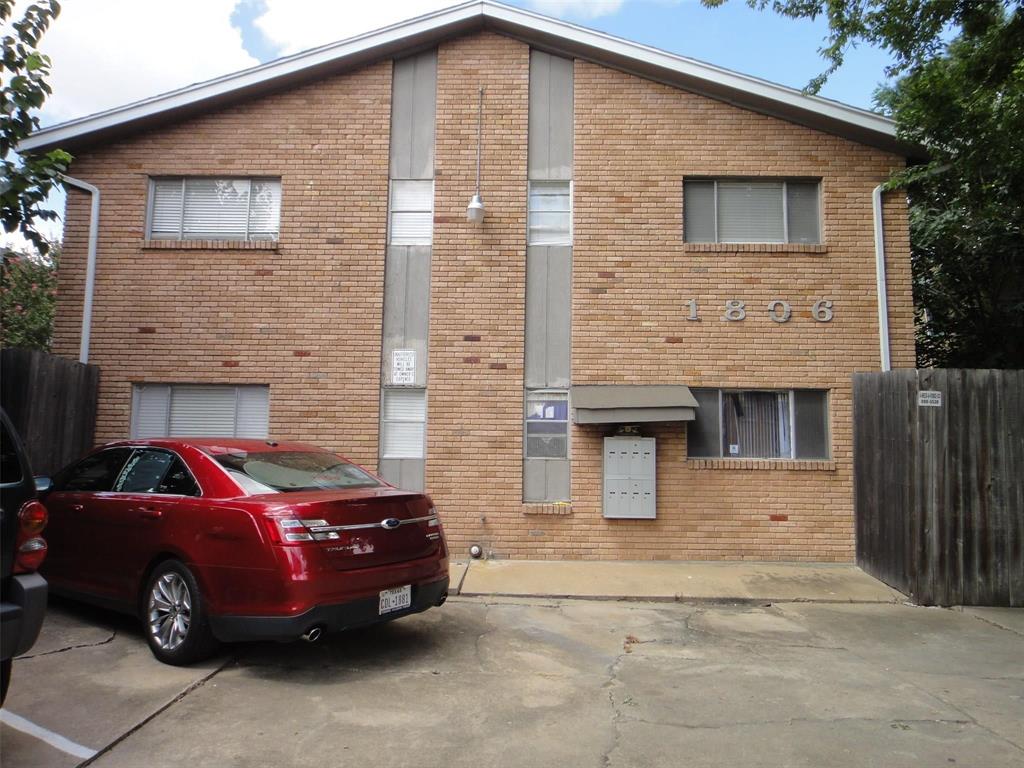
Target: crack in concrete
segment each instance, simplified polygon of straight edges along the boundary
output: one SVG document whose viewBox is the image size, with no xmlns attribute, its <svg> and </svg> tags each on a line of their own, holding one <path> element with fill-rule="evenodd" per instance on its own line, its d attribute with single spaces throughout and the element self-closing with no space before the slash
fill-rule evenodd
<svg viewBox="0 0 1024 768">
<path fill-rule="evenodd" d="M 1015 629 L 1011 628 L 992 620 L 974 613 L 970 613 L 969 615 L 978 620 L 984 623 L 1002 630 L 1024 637 L 1024 634 Z M 962 613 L 967 613 L 964 611 L 959 611 Z"/>
<path fill-rule="evenodd" d="M 805 718 L 798 717 L 792 718 L 743 721 L 715 724 L 695 724 L 622 716 L 619 722 L 626 723 L 641 723 L 648 725 L 672 727 L 687 730 L 723 730 L 744 727 L 791 725 L 796 723 L 819 724 L 828 724 L 852 722 L 875 723 L 886 723 L 893 727 L 929 724 L 956 725 L 967 725 L 983 728 L 971 720 L 957 719 L 898 719 L 863 717 Z"/>
<path fill-rule="evenodd" d="M 928 690 L 899 671 L 886 667 L 882 667 L 876 662 L 852 649 L 847 649 L 847 653 L 859 659 L 866 664 L 880 669 L 886 674 L 892 676 L 927 696 L 954 710 L 966 718 L 968 723 L 986 732 L 998 740 L 1004 742 L 1024 754 L 1024 746 L 994 730 L 982 724 L 974 717 L 962 708 L 938 694 Z"/>
<path fill-rule="evenodd" d="M 614 688 L 623 685 L 618 678 L 620 669 L 625 660 L 626 652 L 617 655 L 608 668 L 607 672 L 608 680 L 601 686 L 608 689 L 608 699 L 611 710 L 611 717 L 612 735 L 611 742 L 607 749 L 602 753 L 600 765 L 604 768 L 609 768 L 611 764 L 611 756 L 619 747 L 621 736 L 620 723 L 624 722 L 624 716 L 615 700 L 614 693 Z"/>
<path fill-rule="evenodd" d="M 109 637 L 101 641 L 90 643 L 86 643 L 66 646 L 58 649 L 34 654 L 30 654 L 17 657 L 17 660 L 26 660 L 64 653 L 69 651 L 86 648 L 99 647 L 110 643 L 117 637 L 117 632 L 113 631 Z"/>
<path fill-rule="evenodd" d="M 491 604 L 484 602 L 484 614 L 481 621 L 485 625 L 486 629 L 477 635 L 474 641 L 474 654 L 480 671 L 486 671 L 484 668 L 484 661 L 481 650 L 481 645 L 483 638 L 497 630 L 495 626 L 489 622 L 488 618 L 491 610 Z"/>
<path fill-rule="evenodd" d="M 75 768 L 85 768 L 109 752 L 118 745 L 123 742 L 180 701 L 184 700 L 188 695 L 202 687 L 231 663 L 238 660 L 230 655 L 223 663 L 198 680 L 189 685 L 175 697 L 109 743 L 100 749 L 91 757 L 79 764 Z"/>
</svg>

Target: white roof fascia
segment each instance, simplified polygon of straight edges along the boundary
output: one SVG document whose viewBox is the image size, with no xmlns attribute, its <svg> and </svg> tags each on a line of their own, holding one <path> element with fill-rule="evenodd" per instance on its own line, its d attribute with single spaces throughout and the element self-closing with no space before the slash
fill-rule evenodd
<svg viewBox="0 0 1024 768">
<path fill-rule="evenodd" d="M 789 106 L 818 113 L 825 117 L 855 125 L 863 129 L 896 137 L 895 124 L 891 119 L 879 114 L 757 78 L 739 73 L 704 62 L 670 53 L 648 46 L 488 0 L 482 0 L 486 16 L 515 25 L 526 24 L 532 31 L 567 39 L 572 42 L 655 67 L 672 71 L 689 78 L 708 81 L 732 90 L 744 92 Z"/>
<path fill-rule="evenodd" d="M 283 78 L 317 66 L 345 59 L 376 48 L 399 42 L 422 33 L 429 33 L 440 27 L 472 20 L 482 14 L 482 2 L 475 1 L 445 9 L 317 48 L 302 52 L 242 71 L 199 83 L 37 131 L 18 145 L 18 151 L 30 151 L 41 145 L 53 146 L 70 139 L 149 117 Z"/>
<path fill-rule="evenodd" d="M 476 21 L 513 35 L 547 42 L 550 46 L 650 78 L 703 93 L 719 99 L 805 124 L 821 122 L 820 128 L 842 134 L 842 126 L 848 126 L 859 141 L 872 136 L 886 145 L 897 145 L 895 122 L 881 115 L 640 44 L 488 0 L 475 0 L 245 70 L 37 131 L 17 146 L 22 152 L 51 147 L 142 121 L 158 121 L 161 115 L 197 108 L 203 103 L 228 98 L 235 91 L 256 91 L 261 87 L 269 89 L 275 82 L 301 77 L 302 71 L 323 68 L 368 56 L 377 49 L 391 52 L 429 40 L 434 33 L 454 32 Z"/>
</svg>

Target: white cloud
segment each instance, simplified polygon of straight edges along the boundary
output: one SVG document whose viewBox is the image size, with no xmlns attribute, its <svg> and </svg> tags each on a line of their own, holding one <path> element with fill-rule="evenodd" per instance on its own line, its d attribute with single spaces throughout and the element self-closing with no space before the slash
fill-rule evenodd
<svg viewBox="0 0 1024 768">
<path fill-rule="evenodd" d="M 348 0 L 344 2 L 333 0 L 266 0 L 264 13 L 257 17 L 254 24 L 272 44 L 279 47 L 282 54 L 289 54 L 341 40 L 454 5 L 453 0 Z"/>
<path fill-rule="evenodd" d="M 231 15 L 237 0 L 177 0 L 173 3 L 142 0 L 75 0 L 62 4 L 62 12 L 43 38 L 40 48 L 54 60 L 50 82 L 53 92 L 44 107 L 44 122 L 48 124 L 79 117 L 259 64 L 243 47 L 241 33 L 231 25 Z"/>
<path fill-rule="evenodd" d="M 344 39 L 452 6 L 457 0 L 350 0 L 341 3 L 335 0 L 265 0 L 263 13 L 253 22 L 268 41 L 279 48 L 282 54 L 291 54 Z M 529 8 L 543 14 L 557 17 L 594 18 L 618 12 L 627 0 L 528 0 Z"/>
</svg>

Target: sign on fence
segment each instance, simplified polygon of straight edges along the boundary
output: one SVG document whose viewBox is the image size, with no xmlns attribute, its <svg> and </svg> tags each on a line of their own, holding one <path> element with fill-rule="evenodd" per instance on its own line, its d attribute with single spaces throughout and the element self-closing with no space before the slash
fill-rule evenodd
<svg viewBox="0 0 1024 768">
<path fill-rule="evenodd" d="M 858 565 L 923 604 L 1024 606 L 1024 371 L 921 369 L 854 375 L 854 475 Z"/>
</svg>

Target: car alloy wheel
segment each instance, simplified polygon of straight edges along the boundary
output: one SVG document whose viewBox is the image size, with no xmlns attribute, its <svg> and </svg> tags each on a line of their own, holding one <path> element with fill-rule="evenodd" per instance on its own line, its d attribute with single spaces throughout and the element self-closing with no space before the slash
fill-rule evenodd
<svg viewBox="0 0 1024 768">
<path fill-rule="evenodd" d="M 187 639 L 192 617 L 192 597 L 186 581 L 177 573 L 172 571 L 163 574 L 153 583 L 148 602 L 148 618 L 149 630 L 153 640 L 160 649 L 166 651 L 174 651 Z"/>
</svg>

